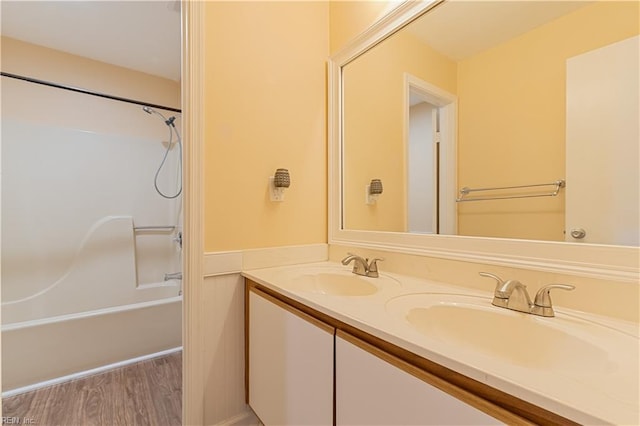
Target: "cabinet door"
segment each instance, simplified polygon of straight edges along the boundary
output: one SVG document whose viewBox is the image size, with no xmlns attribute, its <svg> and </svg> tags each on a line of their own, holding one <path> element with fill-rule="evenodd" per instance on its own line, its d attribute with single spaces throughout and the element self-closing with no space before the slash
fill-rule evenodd
<svg viewBox="0 0 640 426">
<path fill-rule="evenodd" d="M 496 419 L 461 401 L 346 340 L 339 335 L 336 338 L 336 425 L 489 425 L 502 424 Z"/>
<path fill-rule="evenodd" d="M 296 314 L 251 291 L 249 295 L 249 363 L 248 367 L 249 381 L 249 405 L 265 425 L 331 425 L 333 421 L 333 350 L 334 342 L 333 329 L 312 319 L 302 319 L 306 316 L 300 312 Z"/>
</svg>

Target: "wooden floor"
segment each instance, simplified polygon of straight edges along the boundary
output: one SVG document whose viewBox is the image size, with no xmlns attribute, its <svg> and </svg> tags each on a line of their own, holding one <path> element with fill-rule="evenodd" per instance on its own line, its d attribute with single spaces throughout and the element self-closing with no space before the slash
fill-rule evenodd
<svg viewBox="0 0 640 426">
<path fill-rule="evenodd" d="M 3 399 L 3 417 L 19 417 L 22 425 L 29 424 L 41 426 L 86 426 L 151 425 L 166 426 L 181 425 L 182 387 L 182 376 L 181 371 L 182 353 L 178 353 L 142 362 L 85 378 Z"/>
</svg>

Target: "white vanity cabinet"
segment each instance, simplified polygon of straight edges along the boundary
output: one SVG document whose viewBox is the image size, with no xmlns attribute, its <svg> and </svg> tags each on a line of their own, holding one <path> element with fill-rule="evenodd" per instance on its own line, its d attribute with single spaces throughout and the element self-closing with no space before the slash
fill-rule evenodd
<svg viewBox="0 0 640 426">
<path fill-rule="evenodd" d="M 336 340 L 336 425 L 494 425 L 503 424 L 496 419 L 442 391 L 403 369 L 412 368 L 405 363 L 347 334 L 338 333 Z M 372 351 L 385 357 L 386 361 L 375 355 Z"/>
<path fill-rule="evenodd" d="M 247 402 L 265 425 L 490 425 L 575 424 L 565 419 L 475 381 L 423 358 L 255 282 L 248 281 L 246 291 L 246 380 Z"/>
<path fill-rule="evenodd" d="M 248 375 L 248 403 L 260 419 L 266 425 L 331 425 L 333 421 L 333 373 L 334 329 L 268 296 L 249 290 L 248 318 L 249 322 L 247 343 L 248 355 L 247 363 Z"/>
</svg>

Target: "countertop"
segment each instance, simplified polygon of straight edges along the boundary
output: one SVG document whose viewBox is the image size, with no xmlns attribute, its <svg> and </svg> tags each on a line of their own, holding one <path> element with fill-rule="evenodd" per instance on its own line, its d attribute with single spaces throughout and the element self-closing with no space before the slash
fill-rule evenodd
<svg viewBox="0 0 640 426">
<path fill-rule="evenodd" d="M 338 296 L 300 290 L 289 284 L 301 273 L 310 274 L 328 272 L 349 275 L 351 269 L 335 262 L 313 263 L 243 271 L 243 276 L 274 291 L 372 335 L 487 385 L 581 424 L 609 424 L 640 425 L 639 382 L 639 348 L 638 324 L 556 307 L 556 318 L 535 317 L 537 321 L 548 321 L 551 327 L 554 320 L 595 322 L 604 335 L 610 334 L 618 340 L 625 343 L 624 349 L 612 348 L 609 340 L 603 353 L 608 363 L 604 372 L 603 365 L 576 367 L 573 359 L 550 360 L 548 369 L 509 361 L 468 345 L 453 344 L 446 339 L 429 336 L 417 330 L 401 315 L 393 315 L 387 308 L 388 302 L 408 294 L 420 293 L 473 296 L 491 308 L 503 309 L 491 306 L 492 294 L 454 285 L 397 274 L 380 272 L 383 279 L 361 277 L 379 286 L 382 281 L 386 284 L 375 294 L 363 296 Z M 500 333 L 502 330 L 477 330 L 478 333 Z M 535 340 L 520 336 L 527 344 L 535 345 Z M 507 315 L 531 315 L 505 310 Z M 504 339 L 516 339 L 519 337 L 506 335 Z"/>
</svg>

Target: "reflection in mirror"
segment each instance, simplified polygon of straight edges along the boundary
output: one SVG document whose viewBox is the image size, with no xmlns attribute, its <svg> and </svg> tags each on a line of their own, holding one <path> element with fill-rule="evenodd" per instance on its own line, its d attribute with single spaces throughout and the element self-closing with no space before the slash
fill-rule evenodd
<svg viewBox="0 0 640 426">
<path fill-rule="evenodd" d="M 639 246 L 639 115 L 638 98 L 639 4 L 635 2 L 461 2 L 445 2 L 342 67 L 343 157 L 342 229 L 459 235 Z M 366 204 L 363 191 L 373 177 L 384 181 L 384 193 L 375 204 Z M 463 188 L 491 190 L 469 193 L 463 198 L 476 201 L 455 202 Z M 544 186 L 565 179 L 567 187 Z"/>
</svg>

